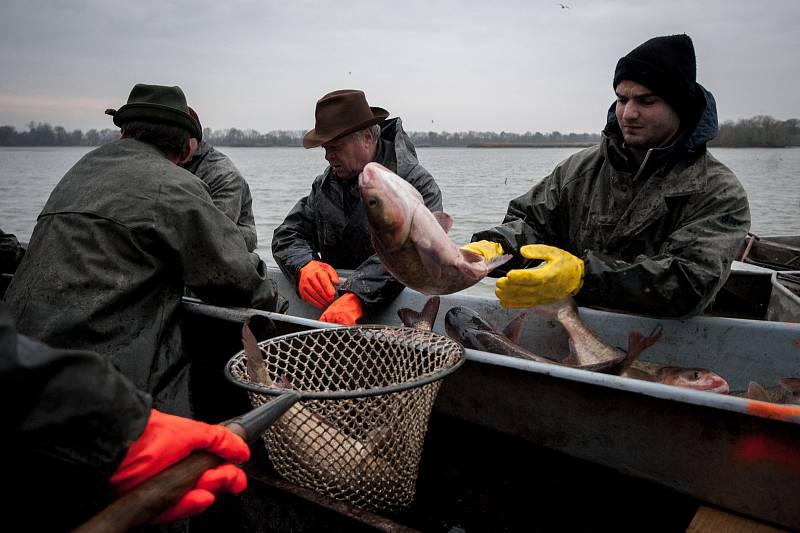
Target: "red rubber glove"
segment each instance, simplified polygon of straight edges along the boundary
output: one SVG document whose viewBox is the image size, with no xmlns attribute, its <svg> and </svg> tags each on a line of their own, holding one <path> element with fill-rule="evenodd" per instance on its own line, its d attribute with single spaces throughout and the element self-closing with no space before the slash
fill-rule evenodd
<svg viewBox="0 0 800 533">
<path fill-rule="evenodd" d="M 359 298 L 355 294 L 347 292 L 331 304 L 320 317 L 320 321 L 334 323 L 344 325 L 355 325 L 356 321 L 361 318 L 364 314 L 363 306 Z"/>
<path fill-rule="evenodd" d="M 149 478 L 186 457 L 195 450 L 206 450 L 234 463 L 243 463 L 249 461 L 250 451 L 244 440 L 221 425 L 211 425 L 185 418 L 166 414 L 152 408 L 144 433 L 129 447 L 126 455 L 117 470 L 109 479 L 115 493 L 120 494 L 127 492 Z M 202 512 L 214 502 L 216 493 L 225 492 L 238 494 L 246 488 L 247 483 L 245 473 L 234 465 L 226 464 L 203 473 L 195 485 L 175 504 L 155 519 L 154 524 L 182 519 Z"/>
<path fill-rule="evenodd" d="M 332 303 L 335 297 L 336 293 L 335 285 L 339 284 L 339 279 L 338 274 L 332 266 L 326 263 L 316 260 L 312 260 L 300 269 L 299 276 L 298 290 L 302 299 L 310 303 L 319 309 L 323 309 Z"/>
</svg>

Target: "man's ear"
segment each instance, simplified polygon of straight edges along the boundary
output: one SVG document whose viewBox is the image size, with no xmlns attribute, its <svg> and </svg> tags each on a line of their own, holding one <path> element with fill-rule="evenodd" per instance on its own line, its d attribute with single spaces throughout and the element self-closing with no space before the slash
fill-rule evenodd
<svg viewBox="0 0 800 533">
<path fill-rule="evenodd" d="M 182 154 L 180 160 L 177 164 L 182 165 L 192 159 L 197 150 L 199 144 L 197 138 L 190 138 L 188 143 L 186 153 Z"/>
</svg>

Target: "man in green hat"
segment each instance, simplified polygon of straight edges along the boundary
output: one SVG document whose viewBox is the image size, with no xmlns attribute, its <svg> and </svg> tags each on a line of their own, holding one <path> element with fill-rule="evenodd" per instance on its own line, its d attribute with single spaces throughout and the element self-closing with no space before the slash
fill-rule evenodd
<svg viewBox="0 0 800 533">
<path fill-rule="evenodd" d="M 5 296 L 20 332 L 55 347 L 89 350 L 108 356 L 129 380 L 153 397 L 153 408 L 172 414 L 191 417 L 189 382 L 190 363 L 182 349 L 179 309 L 185 286 L 204 299 L 215 304 L 274 309 L 277 296 L 274 282 L 267 278 L 265 265 L 256 254 L 249 252 L 235 224 L 215 207 L 203 182 L 178 165 L 188 157 L 190 137 L 200 135 L 199 123 L 190 116 L 181 88 L 139 84 L 132 89 L 127 103 L 118 110 L 107 110 L 122 131 L 122 138 L 92 151 L 75 164 L 56 186 L 40 214 L 25 255 Z"/>
<path fill-rule="evenodd" d="M 419 191 L 427 207 L 432 211 L 442 211 L 442 197 L 438 186 L 428 171 L 419 164 L 413 144 L 403 129 L 400 118 L 388 119 L 389 112 L 381 108 L 369 106 L 363 92 L 358 90 L 340 90 L 326 94 L 316 103 L 316 126 L 304 136 L 304 148 L 323 147 L 329 166 L 314 181 L 309 194 L 299 200 L 273 235 L 272 248 L 274 259 L 283 272 L 296 287 L 301 298 L 323 311 L 320 320 L 342 324 L 353 324 L 366 314 L 376 311 L 396 297 L 404 287 L 389 275 L 376 255 L 372 246 L 359 192 L 357 177 L 367 163 L 374 161 L 381 163 L 407 181 Z M 347 280 L 340 285 L 336 268 L 354 270 Z"/>
</svg>

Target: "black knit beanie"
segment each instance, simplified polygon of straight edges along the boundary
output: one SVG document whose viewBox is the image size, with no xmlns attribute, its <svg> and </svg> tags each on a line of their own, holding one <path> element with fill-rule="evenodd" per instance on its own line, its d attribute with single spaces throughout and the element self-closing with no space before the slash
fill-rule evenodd
<svg viewBox="0 0 800 533">
<path fill-rule="evenodd" d="M 616 66 L 613 82 L 614 90 L 622 80 L 631 80 L 644 85 L 666 101 L 678 114 L 682 121 L 695 116 L 697 112 L 699 92 L 696 82 L 696 59 L 692 40 L 687 34 L 655 37 L 641 44 L 619 60 Z"/>
</svg>

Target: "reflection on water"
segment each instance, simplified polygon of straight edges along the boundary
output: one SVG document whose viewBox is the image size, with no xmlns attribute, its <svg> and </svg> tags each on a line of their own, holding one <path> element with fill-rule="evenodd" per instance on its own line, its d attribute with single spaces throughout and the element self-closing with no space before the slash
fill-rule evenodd
<svg viewBox="0 0 800 533">
<path fill-rule="evenodd" d="M 455 243 L 467 243 L 473 233 L 501 222 L 509 200 L 522 194 L 551 171 L 554 166 L 577 150 L 565 148 L 508 149 L 418 148 L 419 160 L 435 177 L 443 193 L 445 210 L 453 215 L 455 222 L 450 234 Z M 272 232 L 299 198 L 308 193 L 312 179 L 326 167 L 322 149 L 280 148 L 224 148 L 220 150 L 230 156 L 250 184 L 253 197 L 259 240 L 258 252 L 268 263 L 273 263 L 270 248 Z M 736 172 L 748 193 L 753 221 L 752 230 L 759 235 L 800 234 L 800 148 L 776 149 L 717 149 L 711 153 Z M 16 234 L 21 240 L 29 240 L 36 218 L 54 185 L 69 168 L 90 149 L 77 147 L 55 148 L 0 148 L 0 229 Z"/>
</svg>

